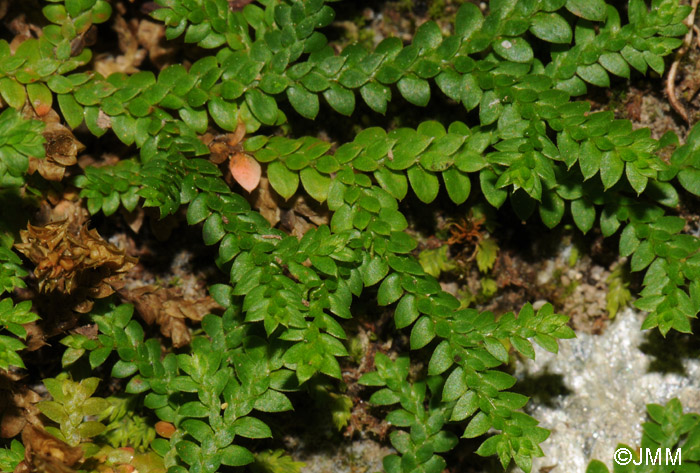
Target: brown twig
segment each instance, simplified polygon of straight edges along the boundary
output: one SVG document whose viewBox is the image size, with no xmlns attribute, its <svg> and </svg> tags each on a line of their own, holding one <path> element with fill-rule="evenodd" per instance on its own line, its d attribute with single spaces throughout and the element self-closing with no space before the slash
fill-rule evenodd
<svg viewBox="0 0 700 473">
<path fill-rule="evenodd" d="M 682 59 L 690 47 L 693 37 L 694 31 L 697 35 L 697 27 L 694 25 L 697 8 L 700 0 L 692 0 L 691 5 L 692 9 L 685 21 L 689 29 L 684 39 L 682 47 L 676 51 L 674 60 L 670 68 L 666 83 L 666 91 L 670 104 L 674 109 L 686 122 L 690 122 L 687 111 L 677 98 L 675 88 L 675 81 L 679 66 Z M 697 43 L 700 47 L 700 36 L 698 34 Z"/>
</svg>

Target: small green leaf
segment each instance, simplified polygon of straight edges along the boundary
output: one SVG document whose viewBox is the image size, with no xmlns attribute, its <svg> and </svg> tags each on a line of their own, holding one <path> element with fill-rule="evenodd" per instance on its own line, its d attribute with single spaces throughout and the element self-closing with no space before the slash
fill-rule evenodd
<svg viewBox="0 0 700 473">
<path fill-rule="evenodd" d="M 578 67 L 576 72 L 583 80 L 591 84 L 601 87 L 610 87 L 610 82 L 608 74 L 604 68 L 599 64 L 592 64 L 584 66 L 584 65 Z"/>
<path fill-rule="evenodd" d="M 490 169 L 485 169 L 480 172 L 480 184 L 482 192 L 487 201 L 494 207 L 499 208 L 506 199 L 508 194 L 506 190 L 502 189 L 496 188 L 495 184 L 498 178 Z"/>
<path fill-rule="evenodd" d="M 428 372 L 429 376 L 442 374 L 444 372 L 454 363 L 451 346 L 447 340 L 443 340 L 436 348 L 431 357 L 429 363 Z"/>
<path fill-rule="evenodd" d="M 585 234 L 591 229 L 595 220 L 596 212 L 594 206 L 583 198 L 571 201 L 571 211 L 574 221 L 579 229 Z"/>
<path fill-rule="evenodd" d="M 208 110 L 214 121 L 221 128 L 228 131 L 235 131 L 238 125 L 238 117 L 236 104 L 228 102 L 219 97 L 215 97 L 208 101 Z"/>
<path fill-rule="evenodd" d="M 379 288 L 377 296 L 377 301 L 380 306 L 386 306 L 398 300 L 403 294 L 403 290 L 400 283 L 401 278 L 399 274 L 393 273 L 385 278 Z"/>
<path fill-rule="evenodd" d="M 587 20 L 596 21 L 601 21 L 605 20 L 607 12 L 607 6 L 604 0 L 566 0 L 566 9 L 575 15 Z"/>
<path fill-rule="evenodd" d="M 78 432 L 81 438 L 86 439 L 92 438 L 97 436 L 102 433 L 105 429 L 105 425 L 99 422 L 95 421 L 86 421 L 82 422 L 78 428 Z"/>
<path fill-rule="evenodd" d="M 382 167 L 373 173 L 375 178 L 382 188 L 389 192 L 394 197 L 399 200 L 403 200 L 407 193 L 408 186 L 405 174 L 393 171 L 386 167 Z"/>
<path fill-rule="evenodd" d="M 494 435 L 485 440 L 477 450 L 476 452 L 478 455 L 486 457 L 487 456 L 496 455 L 499 444 L 503 441 L 504 434 L 497 434 L 499 435 Z M 505 469 L 507 465 L 503 465 Z"/>
<path fill-rule="evenodd" d="M 618 76 L 628 78 L 630 77 L 630 70 L 627 61 L 622 57 L 620 53 L 615 52 L 611 53 L 606 53 L 601 55 L 598 62 L 608 71 Z"/>
<path fill-rule="evenodd" d="M 425 203 L 430 203 L 437 197 L 440 186 L 437 176 L 433 173 L 425 170 L 419 165 L 415 165 L 408 169 L 408 176 L 411 186 L 419 199 Z"/>
<path fill-rule="evenodd" d="M 330 84 L 330 87 L 323 92 L 324 97 L 332 108 L 339 113 L 346 116 L 351 116 L 355 106 L 355 96 L 353 92 L 341 86 L 334 82 Z"/>
<path fill-rule="evenodd" d="M 496 358 L 499 362 L 506 364 L 508 363 L 509 359 L 508 351 L 500 341 L 494 337 L 484 337 L 484 345 L 488 352 Z"/>
<path fill-rule="evenodd" d="M 268 178 L 274 190 L 282 196 L 285 200 L 290 198 L 297 190 L 299 182 L 299 178 L 298 174 L 291 171 L 283 164 L 281 162 L 275 161 L 268 166 L 267 173 Z"/>
<path fill-rule="evenodd" d="M 525 39 L 518 37 L 510 37 L 496 40 L 493 45 L 494 52 L 505 59 L 511 61 L 518 63 L 528 63 L 533 60 L 534 54 L 532 48 Z"/>
<path fill-rule="evenodd" d="M 362 275 L 365 286 L 369 287 L 377 283 L 385 277 L 389 269 L 387 262 L 381 256 L 375 256 L 365 262 L 360 268 L 360 271 Z"/>
<path fill-rule="evenodd" d="M 40 401 L 37 405 L 40 411 L 47 417 L 53 421 L 57 423 L 62 423 L 68 421 L 68 414 L 63 406 L 59 402 L 53 401 Z"/>
<path fill-rule="evenodd" d="M 307 167 L 300 172 L 300 176 L 302 184 L 310 196 L 319 202 L 324 202 L 327 198 L 331 182 L 331 179 L 327 176 L 318 172 L 317 170 L 311 167 Z"/>
<path fill-rule="evenodd" d="M 416 323 L 411 331 L 410 340 L 410 346 L 413 351 L 421 348 L 428 344 L 435 336 L 434 322 L 428 316 L 422 316 Z"/>
<path fill-rule="evenodd" d="M 417 309 L 416 305 L 415 296 L 406 293 L 397 305 L 394 316 L 397 330 L 398 329 L 404 328 L 409 326 L 417 319 L 420 314 Z"/>
<path fill-rule="evenodd" d="M 221 463 L 225 465 L 234 467 L 247 465 L 255 461 L 255 456 L 246 448 L 236 445 L 230 445 L 220 450 L 221 459 Z"/>
<path fill-rule="evenodd" d="M 374 81 L 371 81 L 364 85 L 360 90 L 360 94 L 367 105 L 374 111 L 381 114 L 385 114 L 386 112 L 388 102 L 391 98 L 391 90 L 386 86 Z"/>
<path fill-rule="evenodd" d="M 76 128 L 83 122 L 83 108 L 75 99 L 72 94 L 62 94 L 58 96 L 58 103 L 65 120 L 72 129 Z M 2 87 L 1 82 L 0 87 Z"/>
<path fill-rule="evenodd" d="M 206 245 L 213 245 L 222 239 L 225 234 L 224 225 L 221 215 L 216 213 L 209 216 L 205 222 L 202 229 L 203 240 Z"/>
<path fill-rule="evenodd" d="M 189 225 L 194 225 L 200 222 L 205 220 L 211 213 L 208 207 L 208 198 L 206 194 L 200 194 L 189 204 L 186 215 L 187 221 Z"/>
<path fill-rule="evenodd" d="M 0 94 L 2 97 L 12 108 L 19 109 L 24 106 L 26 99 L 26 94 L 25 87 L 14 79 L 9 77 L 4 77 L 0 79 Z"/>
<path fill-rule="evenodd" d="M 469 38 L 473 33 L 479 30 L 484 21 L 483 15 L 477 5 L 469 3 L 462 4 L 457 13 L 455 20 L 455 33 L 456 35 L 465 39 Z"/>
<path fill-rule="evenodd" d="M 503 110 L 503 106 L 500 99 L 493 90 L 489 90 L 481 96 L 479 112 L 479 117 L 482 125 L 488 125 L 495 122 L 500 117 Z"/>
<path fill-rule="evenodd" d="M 451 167 L 443 172 L 442 174 L 446 189 L 450 198 L 454 203 L 459 205 L 466 201 L 469 196 L 471 188 L 471 182 L 467 174 L 453 167 Z"/>
<path fill-rule="evenodd" d="M 566 44 L 570 43 L 572 39 L 572 31 L 568 22 L 557 13 L 544 13 L 540 12 L 533 16 L 530 31 L 537 37 L 548 42 Z"/>
<path fill-rule="evenodd" d="M 423 107 L 427 105 L 430 99 L 430 86 L 428 81 L 417 77 L 416 75 L 410 73 L 398 81 L 397 87 L 402 96 L 409 102 L 412 104 Z"/>
<path fill-rule="evenodd" d="M 650 240 L 645 240 L 640 243 L 637 247 L 633 254 L 631 262 L 631 269 L 633 272 L 640 271 L 648 266 L 654 260 L 655 256 Z"/>
<path fill-rule="evenodd" d="M 121 141 L 127 145 L 130 145 L 134 143 L 137 124 L 135 119 L 129 115 L 124 114 L 112 118 L 111 120 L 112 128 L 115 134 L 119 139 Z"/>
<path fill-rule="evenodd" d="M 497 259 L 499 248 L 497 242 L 491 237 L 480 239 L 476 249 L 476 256 L 477 266 L 480 272 L 487 273 L 494 265 Z"/>
<path fill-rule="evenodd" d="M 458 399 L 453 411 L 451 418 L 452 421 L 461 421 L 472 415 L 478 408 L 478 404 L 479 400 L 478 397 L 474 391 L 462 392 L 467 389 L 465 384 L 461 394 L 458 395 Z M 443 393 L 443 400 L 447 401 L 449 399 L 457 399 L 453 396 L 446 396 L 445 393 L 448 387 L 447 381 Z M 461 374 L 461 368 L 457 368 L 453 373 Z M 452 378 L 451 374 L 448 380 Z"/>
<path fill-rule="evenodd" d="M 607 190 L 616 184 L 619 180 L 624 170 L 624 162 L 620 158 L 616 150 L 611 151 L 607 151 L 603 153 L 600 165 L 600 170 L 601 180 L 604 186 L 605 190 Z"/>
<path fill-rule="evenodd" d="M 548 228 L 552 228 L 559 224 L 564 213 L 565 207 L 564 201 L 553 191 L 548 191 L 543 193 L 543 198 L 542 203 L 539 208 L 540 215 L 543 222 Z"/>
<path fill-rule="evenodd" d="M 388 405 L 392 405 L 398 403 L 400 399 L 399 396 L 389 389 L 385 388 L 374 393 L 370 398 L 370 403 L 376 405 L 384 406 Z"/>
<path fill-rule="evenodd" d="M 482 435 L 487 432 L 491 425 L 491 421 L 487 415 L 482 412 L 478 412 L 471 420 L 467 426 L 462 437 L 467 438 L 474 438 Z"/>
<path fill-rule="evenodd" d="M 601 164 L 602 154 L 595 144 L 590 139 L 583 142 L 580 149 L 579 162 L 580 168 L 585 180 L 589 179 L 599 171 Z"/>
<path fill-rule="evenodd" d="M 270 428 L 262 421 L 254 417 L 246 416 L 235 421 L 232 426 L 232 429 L 235 434 L 248 438 L 258 439 L 263 438 L 268 438 L 272 436 Z"/>
<path fill-rule="evenodd" d="M 690 167 L 681 170 L 678 174 L 678 180 L 681 184 L 685 190 L 697 196 L 700 196 L 700 170 L 695 169 Z"/>
<path fill-rule="evenodd" d="M 292 409 L 292 405 L 289 399 L 283 393 L 269 389 L 265 393 L 257 397 L 254 405 L 255 409 L 265 412 L 282 412 Z"/>
<path fill-rule="evenodd" d="M 256 118 L 262 123 L 268 125 L 272 125 L 276 123 L 278 110 L 275 99 L 257 89 L 251 89 L 245 92 L 245 99 L 248 106 Z"/>
<path fill-rule="evenodd" d="M 596 460 L 592 460 L 586 469 L 586 473 L 609 473 L 609 471 L 606 465 L 600 461 Z"/>
<path fill-rule="evenodd" d="M 636 169 L 635 163 L 628 162 L 625 167 L 625 171 L 628 181 L 637 193 L 638 195 L 642 193 L 645 189 L 648 182 L 648 178 Z"/>
<path fill-rule="evenodd" d="M 44 83 L 37 82 L 35 83 L 31 83 L 27 85 L 27 92 L 31 105 L 39 116 L 45 116 L 52 107 L 53 95 L 49 89 Z"/>
<path fill-rule="evenodd" d="M 267 94 L 273 95 L 278 94 L 282 92 L 286 89 L 289 84 L 289 80 L 285 77 L 277 74 L 271 73 L 266 73 L 263 77 L 260 83 L 260 89 Z"/>
<path fill-rule="evenodd" d="M 293 86 L 288 88 L 286 92 L 290 103 L 297 112 L 304 117 L 310 119 L 314 119 L 318 113 L 319 109 L 319 100 L 317 95 L 310 92 L 301 86 Z"/>
</svg>

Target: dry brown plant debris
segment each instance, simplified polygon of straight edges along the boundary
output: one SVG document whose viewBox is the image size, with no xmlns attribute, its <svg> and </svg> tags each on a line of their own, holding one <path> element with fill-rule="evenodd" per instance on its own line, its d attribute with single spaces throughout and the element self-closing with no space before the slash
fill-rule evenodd
<svg viewBox="0 0 700 473">
<path fill-rule="evenodd" d="M 39 226 L 28 225 L 27 229 L 20 232 L 22 243 L 16 244 L 16 248 L 36 265 L 34 273 L 38 280 L 39 290 L 44 293 L 56 291 L 70 296 L 77 291 L 84 291 L 84 296 L 92 298 L 103 298 L 112 294 L 121 286 L 120 281 L 124 274 L 132 268 L 137 260 L 115 246 L 103 240 L 96 230 L 88 230 L 86 225 L 82 227 L 77 235 L 70 232 L 67 220 Z"/>
<path fill-rule="evenodd" d="M 77 471 L 73 468 L 83 457 L 82 447 L 72 447 L 51 435 L 43 429 L 27 424 L 22 431 L 22 442 L 25 447 L 25 459 L 15 468 L 14 473 L 71 473 Z"/>
<path fill-rule="evenodd" d="M 41 396 L 32 390 L 25 385 L 18 382 L 22 379 L 22 376 L 16 373 L 6 372 L 0 372 L 0 438 L 12 438 L 20 434 L 27 424 L 40 424 L 39 415 L 41 414 L 35 404 L 41 400 Z"/>
<path fill-rule="evenodd" d="M 190 344 L 191 336 L 185 321 L 187 319 L 197 322 L 201 321 L 210 311 L 221 307 L 209 296 L 198 299 L 189 299 L 183 296 L 180 289 L 176 287 L 168 288 L 162 288 L 152 285 L 147 285 L 136 289 L 120 291 L 120 295 L 129 302 L 134 304 L 136 309 L 147 324 L 151 325 L 155 322 L 159 327 L 161 334 L 171 339 L 173 347 L 180 347 Z"/>
</svg>

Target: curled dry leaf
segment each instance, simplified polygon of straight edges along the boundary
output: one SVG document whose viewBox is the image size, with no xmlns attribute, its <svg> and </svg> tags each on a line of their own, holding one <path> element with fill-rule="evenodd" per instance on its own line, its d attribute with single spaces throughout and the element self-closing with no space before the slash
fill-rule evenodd
<svg viewBox="0 0 700 473">
<path fill-rule="evenodd" d="M 330 220 L 328 209 L 305 196 L 300 195 L 293 200 L 291 209 L 282 212 L 280 220 L 280 228 L 301 239 L 307 231 L 320 225 L 328 224 Z"/>
<path fill-rule="evenodd" d="M 227 133 L 215 136 L 210 134 L 206 134 L 202 137 L 202 141 L 210 148 L 210 155 L 209 160 L 215 164 L 220 164 L 227 160 L 231 154 L 242 151 L 240 144 L 245 136 L 245 125 L 239 121 L 236 130 L 232 133 Z"/>
<path fill-rule="evenodd" d="M 138 24 L 136 35 L 139 44 L 147 51 L 149 60 L 160 69 L 168 65 L 175 56 L 178 47 L 172 42 L 166 40 L 164 24 L 150 21 L 145 19 L 141 19 Z"/>
<path fill-rule="evenodd" d="M 78 141 L 69 129 L 60 123 L 49 121 L 46 125 L 43 135 L 46 140 L 44 145 L 46 152 L 46 158 L 40 158 L 30 157 L 29 164 L 29 173 L 39 172 L 46 180 L 59 181 L 64 177 L 66 167 L 73 165 L 77 163 L 77 155 L 86 148 L 84 145 Z"/>
<path fill-rule="evenodd" d="M 38 417 L 40 413 L 35 404 L 41 400 L 40 396 L 25 385 L 18 382 L 21 378 L 18 374 L 3 372 L 0 376 L 0 437 L 5 438 L 11 438 L 20 434 L 28 422 L 34 424 L 41 424 Z"/>
<path fill-rule="evenodd" d="M 32 22 L 28 22 L 25 14 L 21 13 L 9 21 L 9 29 L 13 36 L 13 38 L 9 46 L 13 55 L 19 46 L 24 42 L 29 39 L 41 36 L 42 34 L 41 28 Z"/>
<path fill-rule="evenodd" d="M 73 294 L 77 291 L 83 292 L 85 297 L 100 298 L 109 296 L 120 286 L 119 282 L 122 276 L 134 266 L 136 259 L 127 255 L 126 252 L 103 240 L 95 229 L 88 230 L 87 226 L 83 226 L 77 235 L 69 231 L 67 220 L 39 226 L 28 225 L 28 229 L 20 232 L 22 243 L 17 244 L 16 248 L 31 260 L 36 266 L 34 273 L 39 282 L 39 289 L 43 292 L 57 291 L 63 294 Z"/>
<path fill-rule="evenodd" d="M 249 200 L 253 208 L 259 211 L 264 218 L 269 222 L 271 226 L 275 226 L 280 221 L 282 213 L 280 207 L 284 202 L 282 198 L 277 193 L 273 191 L 266 177 L 262 177 L 258 187 Z"/>
<path fill-rule="evenodd" d="M 209 296 L 194 300 L 183 297 L 179 288 L 159 288 L 152 285 L 148 285 L 132 290 L 121 290 L 120 294 L 125 299 L 133 304 L 145 322 L 150 325 L 154 323 L 158 324 L 162 334 L 171 339 L 174 347 L 181 347 L 190 343 L 191 337 L 184 319 L 200 322 L 211 310 L 221 307 Z"/>
<path fill-rule="evenodd" d="M 15 468 L 15 473 L 72 473 L 76 471 L 73 467 L 83 458 L 83 450 L 79 447 L 72 447 L 40 428 L 27 424 L 22 431 L 22 442 L 25 448 L 25 459 Z"/>
</svg>

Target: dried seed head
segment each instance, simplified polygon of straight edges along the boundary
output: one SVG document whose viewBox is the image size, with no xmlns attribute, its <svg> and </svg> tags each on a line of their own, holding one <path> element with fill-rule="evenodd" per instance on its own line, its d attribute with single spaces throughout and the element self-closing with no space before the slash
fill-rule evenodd
<svg viewBox="0 0 700 473">
<path fill-rule="evenodd" d="M 74 294 L 77 290 L 84 291 L 86 297 L 97 298 L 106 297 L 114 292 L 114 285 L 120 277 L 134 266 L 136 259 L 127 255 L 124 251 L 104 241 L 95 229 L 89 230 L 83 225 L 78 235 L 71 234 L 67 220 L 39 226 L 28 225 L 28 229 L 20 232 L 22 242 L 15 247 L 36 264 L 34 273 L 39 282 L 39 289 L 43 292 L 57 291 L 64 294 Z"/>
</svg>

